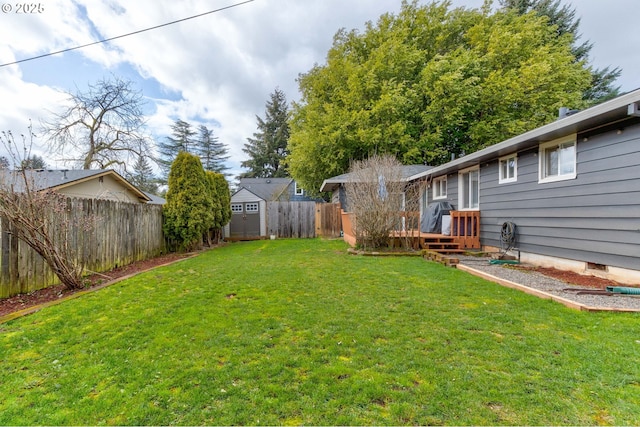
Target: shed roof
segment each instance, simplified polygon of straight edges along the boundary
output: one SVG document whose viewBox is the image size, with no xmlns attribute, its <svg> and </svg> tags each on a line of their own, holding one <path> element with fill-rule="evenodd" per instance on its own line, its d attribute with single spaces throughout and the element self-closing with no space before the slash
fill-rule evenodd
<svg viewBox="0 0 640 427">
<path fill-rule="evenodd" d="M 536 147 L 541 143 L 551 141 L 575 133 L 580 133 L 587 137 L 590 133 L 597 133 L 610 126 L 622 128 L 630 124 L 640 122 L 640 88 L 603 103 L 576 113 L 565 118 L 559 119 L 551 123 L 480 150 L 416 175 L 411 179 L 415 179 L 427 176 L 438 176 L 464 169 L 504 156 Z"/>
<path fill-rule="evenodd" d="M 352 177 L 352 173 L 347 173 L 326 179 L 323 183 L 320 189 L 321 192 L 328 192 L 335 191 L 340 185 L 351 181 Z M 432 168 L 432 166 L 424 165 L 403 165 L 401 173 L 403 181 L 410 181 L 416 176 L 428 171 Z"/>
<path fill-rule="evenodd" d="M 276 200 L 287 188 L 293 181 L 293 178 L 241 178 L 236 193 L 243 189 L 246 189 L 260 198 L 267 201 Z"/>
</svg>

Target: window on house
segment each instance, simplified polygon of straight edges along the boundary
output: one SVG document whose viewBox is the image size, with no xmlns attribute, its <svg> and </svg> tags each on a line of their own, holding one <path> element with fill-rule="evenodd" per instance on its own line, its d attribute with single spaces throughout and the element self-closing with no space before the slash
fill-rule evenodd
<svg viewBox="0 0 640 427">
<path fill-rule="evenodd" d="M 443 199 L 447 197 L 447 180 L 446 176 L 444 177 L 434 178 L 432 185 L 433 191 L 433 200 L 439 199 Z"/>
<path fill-rule="evenodd" d="M 504 183 L 513 182 L 517 181 L 517 155 L 513 155 L 504 157 L 499 160 L 499 183 Z"/>
<path fill-rule="evenodd" d="M 471 169 L 466 170 L 459 173 L 459 210 L 473 210 L 479 208 L 479 166 Z"/>
<path fill-rule="evenodd" d="M 299 187 L 297 183 L 294 183 L 295 189 L 295 195 L 304 195 L 304 190 L 303 188 Z"/>
<path fill-rule="evenodd" d="M 243 213 L 243 205 L 240 203 L 232 203 L 231 205 L 231 209 L 232 213 Z"/>
<path fill-rule="evenodd" d="M 246 212 L 249 213 L 255 213 L 259 211 L 259 203 L 247 203 L 246 206 Z"/>
<path fill-rule="evenodd" d="M 572 135 L 571 137 L 553 141 L 540 145 L 539 154 L 539 182 L 550 182 L 569 179 L 574 179 L 576 176 L 576 136 Z"/>
</svg>

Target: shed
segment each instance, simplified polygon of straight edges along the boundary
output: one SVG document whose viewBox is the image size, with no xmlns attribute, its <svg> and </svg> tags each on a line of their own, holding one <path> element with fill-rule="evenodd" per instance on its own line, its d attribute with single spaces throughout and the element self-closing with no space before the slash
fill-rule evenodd
<svg viewBox="0 0 640 427">
<path fill-rule="evenodd" d="M 248 240 L 264 238 L 268 236 L 268 223 L 267 210 L 268 202 L 276 201 L 285 202 L 314 202 L 322 200 L 311 197 L 291 178 L 242 178 L 239 183 L 238 190 L 231 196 L 231 208 L 232 214 L 230 222 L 225 228 L 225 236 L 233 240 Z"/>
</svg>

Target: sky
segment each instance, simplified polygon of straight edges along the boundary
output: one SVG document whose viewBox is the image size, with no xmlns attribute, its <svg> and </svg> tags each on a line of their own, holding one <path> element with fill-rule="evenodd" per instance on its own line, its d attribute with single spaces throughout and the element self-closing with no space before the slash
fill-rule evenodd
<svg viewBox="0 0 640 427">
<path fill-rule="evenodd" d="M 244 171 L 239 164 L 247 158 L 241 148 L 258 128 L 256 116 L 265 117 L 265 104 L 277 87 L 284 92 L 289 102 L 299 100 L 297 77 L 317 64 L 324 64 L 335 34 L 341 28 L 362 30 L 368 21 L 376 22 L 383 13 L 400 11 L 401 0 L 89 0 L 45 0 L 39 3 L 14 3 L 5 0 L 0 6 L 0 65 L 95 42 L 212 11 L 219 11 L 186 21 L 84 48 L 0 68 L 0 131 L 12 131 L 13 135 L 25 134 L 30 121 L 37 136 L 42 121 L 63 110 L 69 92 L 86 91 L 89 84 L 114 76 L 131 81 L 144 97 L 148 129 L 154 141 L 162 140 L 171 134 L 170 126 L 178 119 L 209 127 L 229 149 L 228 171 L 234 176 Z M 623 92 L 640 88 L 640 33 L 636 28 L 640 10 L 639 0 L 573 0 L 572 4 L 581 20 L 580 31 L 594 45 L 590 57 L 593 65 L 599 68 L 607 66 L 620 67 L 623 72 L 618 82 Z M 47 142 L 36 136 L 36 152 L 43 156 L 51 168 L 75 167 L 46 151 Z M 484 0 L 451 0 L 454 7 L 480 8 Z"/>
</svg>

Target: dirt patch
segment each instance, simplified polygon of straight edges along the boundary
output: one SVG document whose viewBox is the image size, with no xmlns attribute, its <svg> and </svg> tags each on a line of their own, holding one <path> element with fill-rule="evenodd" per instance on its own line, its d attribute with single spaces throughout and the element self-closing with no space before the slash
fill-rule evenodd
<svg viewBox="0 0 640 427">
<path fill-rule="evenodd" d="M 26 294 L 17 295 L 6 299 L 0 299 L 0 317 L 14 312 L 62 298 L 78 292 L 88 290 L 125 276 L 131 275 L 140 272 L 190 256 L 192 254 L 182 254 L 173 253 L 138 262 L 103 273 L 90 275 L 86 279 L 87 286 L 81 289 L 73 290 L 66 289 L 63 285 L 58 285 L 52 286 Z"/>
</svg>

